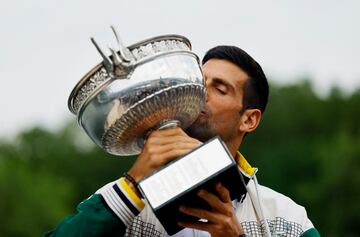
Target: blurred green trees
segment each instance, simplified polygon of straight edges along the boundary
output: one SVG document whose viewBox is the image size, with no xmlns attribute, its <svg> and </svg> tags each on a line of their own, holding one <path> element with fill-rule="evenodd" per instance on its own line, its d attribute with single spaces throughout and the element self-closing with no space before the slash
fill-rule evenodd
<svg viewBox="0 0 360 237">
<path fill-rule="evenodd" d="M 310 218 L 323 236 L 360 236 L 359 226 L 360 222 L 360 166 L 360 89 L 348 97 L 335 87 L 327 98 L 319 98 L 313 91 L 308 81 L 296 84 L 284 86 L 272 86 L 269 105 L 259 129 L 253 134 L 247 136 L 240 150 L 251 163 L 259 168 L 259 182 L 285 194 L 306 207 Z M 116 179 L 133 163 L 134 157 L 121 159 L 107 154 L 95 146 L 75 124 L 75 119 L 61 130 L 53 132 L 40 128 L 34 128 L 20 134 L 12 141 L 0 141 L 0 214 L 0 236 L 39 236 L 44 232 L 52 228 L 67 215 L 75 212 L 76 205 L 106 183 Z"/>
</svg>

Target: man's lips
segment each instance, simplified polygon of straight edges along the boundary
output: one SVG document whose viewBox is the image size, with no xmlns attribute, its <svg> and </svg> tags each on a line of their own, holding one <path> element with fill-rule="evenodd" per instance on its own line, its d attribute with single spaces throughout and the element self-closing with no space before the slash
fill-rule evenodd
<svg viewBox="0 0 360 237">
<path fill-rule="evenodd" d="M 207 118 L 207 113 L 205 111 L 201 111 L 198 116 L 198 119 L 203 119 Z"/>
<path fill-rule="evenodd" d="M 199 114 L 199 115 L 206 116 L 208 114 L 204 111 L 201 111 Z"/>
<path fill-rule="evenodd" d="M 205 121 L 209 119 L 211 115 L 211 113 L 210 109 L 206 106 L 205 105 L 202 109 L 201 107 L 201 110 L 199 114 L 197 119 L 200 120 L 198 119 Z"/>
</svg>

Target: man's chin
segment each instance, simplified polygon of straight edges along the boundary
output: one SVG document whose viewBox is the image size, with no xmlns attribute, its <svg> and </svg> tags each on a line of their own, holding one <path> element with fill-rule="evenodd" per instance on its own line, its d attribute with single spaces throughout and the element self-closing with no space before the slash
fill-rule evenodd
<svg viewBox="0 0 360 237">
<path fill-rule="evenodd" d="M 199 140 L 199 141 L 204 142 L 205 142 L 217 135 L 211 128 L 205 118 L 203 118 L 199 117 L 190 127 L 185 130 L 185 131 L 189 136 Z"/>
</svg>

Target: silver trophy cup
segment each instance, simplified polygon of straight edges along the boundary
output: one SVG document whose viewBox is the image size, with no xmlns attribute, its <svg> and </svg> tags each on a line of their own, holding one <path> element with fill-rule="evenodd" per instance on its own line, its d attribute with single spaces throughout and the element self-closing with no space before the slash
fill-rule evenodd
<svg viewBox="0 0 360 237">
<path fill-rule="evenodd" d="M 119 49 L 109 48 L 111 55 L 109 56 L 101 49 L 94 39 L 91 39 L 97 49 L 103 58 L 103 62 L 97 65 L 78 82 L 69 97 L 68 104 L 70 111 L 76 115 L 79 124 L 94 142 L 110 154 L 122 156 L 139 154 L 145 142 L 147 136 L 152 130 L 178 126 L 185 129 L 195 121 L 205 101 L 206 91 L 198 57 L 191 50 L 191 43 L 187 38 L 177 35 L 165 35 L 145 40 L 127 47 L 123 45 L 114 28 L 112 27 Z"/>
</svg>

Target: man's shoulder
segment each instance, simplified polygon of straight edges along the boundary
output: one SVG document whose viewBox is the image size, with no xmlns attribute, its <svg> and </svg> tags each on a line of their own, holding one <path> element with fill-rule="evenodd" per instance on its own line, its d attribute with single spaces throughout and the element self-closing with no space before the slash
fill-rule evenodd
<svg viewBox="0 0 360 237">
<path fill-rule="evenodd" d="M 291 209 L 292 210 L 305 211 L 305 208 L 301 205 L 299 204 L 289 197 L 285 195 L 266 186 L 260 185 L 259 185 L 262 198 L 263 202 L 265 202 L 269 205 L 274 205 L 278 207 L 276 208 L 282 208 L 285 210 Z"/>
<path fill-rule="evenodd" d="M 276 191 L 272 189 L 262 185 L 258 185 L 258 190 L 256 190 L 255 186 L 253 181 L 250 181 L 247 186 L 249 192 L 241 208 L 247 210 L 253 210 L 254 204 L 259 211 L 258 200 L 257 196 L 261 202 L 264 215 L 267 219 L 276 222 L 289 224 L 305 231 L 313 227 L 313 225 L 309 219 L 306 211 L 304 207 L 283 194 Z M 252 211 L 248 211 L 247 214 L 243 215 L 244 220 L 256 220 L 256 215 Z"/>
<path fill-rule="evenodd" d="M 250 180 L 247 186 L 248 193 L 243 201 L 239 203 L 236 209 L 236 214 L 245 232 L 252 236 L 259 236 L 263 231 L 263 224 L 259 223 L 259 218 L 266 219 L 271 231 L 274 233 L 282 234 L 288 236 L 303 236 L 304 233 L 311 233 L 311 231 L 315 231 L 317 233 L 307 215 L 305 208 L 294 201 L 290 198 L 272 189 L 258 184 L 256 189 L 254 181 Z M 309 235 L 312 236 L 320 236 L 318 235 Z"/>
<path fill-rule="evenodd" d="M 259 184 L 259 194 L 265 209 L 270 213 L 267 214 L 273 215 L 280 216 L 278 215 L 284 216 L 288 216 L 293 218 L 298 216 L 300 218 L 308 217 L 306 212 L 305 207 L 299 204 L 289 197 L 268 187 Z M 250 184 L 249 187 L 250 192 L 256 193 L 255 186 Z"/>
</svg>

